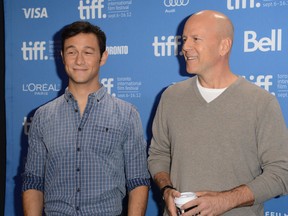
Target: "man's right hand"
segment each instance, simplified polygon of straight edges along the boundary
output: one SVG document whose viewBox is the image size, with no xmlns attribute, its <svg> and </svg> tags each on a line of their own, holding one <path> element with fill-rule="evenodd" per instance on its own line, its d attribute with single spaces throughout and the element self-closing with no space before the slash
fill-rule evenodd
<svg viewBox="0 0 288 216">
<path fill-rule="evenodd" d="M 169 188 L 165 190 L 163 194 L 163 198 L 165 202 L 168 213 L 171 216 L 175 216 L 179 215 L 177 213 L 177 209 L 174 202 L 174 198 L 176 197 L 180 197 L 181 193 L 178 191 L 174 189 Z"/>
</svg>

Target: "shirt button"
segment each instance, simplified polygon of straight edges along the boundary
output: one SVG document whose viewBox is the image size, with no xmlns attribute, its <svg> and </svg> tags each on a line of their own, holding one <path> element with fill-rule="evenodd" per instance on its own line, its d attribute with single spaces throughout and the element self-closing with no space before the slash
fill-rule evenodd
<svg viewBox="0 0 288 216">
<path fill-rule="evenodd" d="M 78 207 L 77 205 L 76 210 L 79 211 L 80 209 L 79 205 Z"/>
<path fill-rule="evenodd" d="M 80 147 L 78 147 L 77 149 L 78 153 L 80 151 Z"/>
<path fill-rule="evenodd" d="M 78 131 L 81 131 L 81 128 L 78 128 Z"/>
<path fill-rule="evenodd" d="M 78 109 L 75 109 L 76 114 L 78 111 Z"/>
<path fill-rule="evenodd" d="M 80 170 L 80 168 L 77 168 L 76 171 L 79 172 Z"/>
<path fill-rule="evenodd" d="M 80 188 L 79 189 L 78 187 L 77 192 L 80 192 Z"/>
</svg>

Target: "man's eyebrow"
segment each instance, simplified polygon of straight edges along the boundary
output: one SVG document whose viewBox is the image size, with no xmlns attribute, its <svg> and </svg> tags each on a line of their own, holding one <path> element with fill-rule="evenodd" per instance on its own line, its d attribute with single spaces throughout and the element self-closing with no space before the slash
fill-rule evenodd
<svg viewBox="0 0 288 216">
<path fill-rule="evenodd" d="M 71 46 L 65 47 L 65 51 L 66 50 L 70 48 L 75 48 L 75 46 L 73 45 L 69 45 Z"/>
<path fill-rule="evenodd" d="M 95 50 L 95 48 L 90 46 L 85 46 L 84 49 L 90 49 Z M 64 49 L 66 50 L 71 48 L 75 48 L 75 46 L 73 45 L 69 45 L 71 46 L 68 46 Z"/>
</svg>

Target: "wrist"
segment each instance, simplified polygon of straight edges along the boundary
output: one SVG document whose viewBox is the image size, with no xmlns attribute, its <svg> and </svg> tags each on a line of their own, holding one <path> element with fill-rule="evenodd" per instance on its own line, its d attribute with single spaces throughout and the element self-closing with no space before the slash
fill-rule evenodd
<svg viewBox="0 0 288 216">
<path fill-rule="evenodd" d="M 160 189 L 161 194 L 164 199 L 164 193 L 167 189 L 171 189 L 175 190 L 177 189 L 170 185 L 166 185 Z"/>
</svg>

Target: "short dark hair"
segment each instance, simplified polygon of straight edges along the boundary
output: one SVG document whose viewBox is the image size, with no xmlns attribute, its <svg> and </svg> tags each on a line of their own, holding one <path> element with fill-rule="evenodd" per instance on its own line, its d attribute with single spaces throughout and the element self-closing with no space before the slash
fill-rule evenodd
<svg viewBox="0 0 288 216">
<path fill-rule="evenodd" d="M 106 36 L 104 32 L 97 26 L 90 23 L 86 21 L 76 21 L 65 27 L 62 32 L 62 53 L 64 50 L 64 42 L 69 38 L 81 33 L 85 33 L 86 34 L 91 33 L 95 35 L 98 40 L 98 44 L 100 49 L 100 55 L 102 56 L 106 49 Z"/>
</svg>

